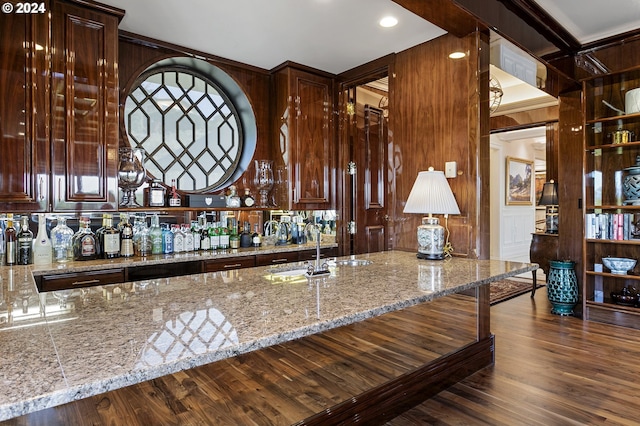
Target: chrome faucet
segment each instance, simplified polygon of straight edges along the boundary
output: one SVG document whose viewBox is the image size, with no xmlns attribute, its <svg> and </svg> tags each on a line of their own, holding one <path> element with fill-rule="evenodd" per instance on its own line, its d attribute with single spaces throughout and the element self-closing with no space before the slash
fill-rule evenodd
<svg viewBox="0 0 640 426">
<path fill-rule="evenodd" d="M 321 232 L 318 228 L 316 238 L 316 255 L 315 266 L 309 262 L 306 275 L 308 277 L 316 276 L 329 275 L 330 273 L 327 262 L 320 263 L 320 254 L 321 250 L 320 248 L 321 236 Z"/>
</svg>

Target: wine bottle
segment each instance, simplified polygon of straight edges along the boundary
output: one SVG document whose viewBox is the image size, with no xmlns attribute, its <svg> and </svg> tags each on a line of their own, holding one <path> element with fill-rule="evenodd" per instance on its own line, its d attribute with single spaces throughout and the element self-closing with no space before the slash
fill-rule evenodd
<svg viewBox="0 0 640 426">
<path fill-rule="evenodd" d="M 98 245 L 101 250 L 101 256 L 106 259 L 116 258 L 120 256 L 120 233 L 113 225 L 113 218 L 111 214 L 103 214 L 103 224 L 102 228 L 96 231 L 98 241 Z"/>
<path fill-rule="evenodd" d="M 133 227 L 129 221 L 129 218 L 127 214 L 121 215 L 120 232 L 120 257 L 131 257 L 135 254 L 134 250 L 133 237 L 134 232 Z"/>
<path fill-rule="evenodd" d="M 44 214 L 40 213 L 38 216 L 38 232 L 36 238 L 33 242 L 33 254 L 34 264 L 38 265 L 51 264 L 53 259 L 53 254 L 52 243 L 47 233 L 46 226 L 46 218 Z"/>
<path fill-rule="evenodd" d="M 21 217 L 21 228 L 17 235 L 17 258 L 16 263 L 22 265 L 27 265 L 33 263 L 33 234 L 29 228 L 29 217 L 25 215 Z"/>
<path fill-rule="evenodd" d="M 14 265 L 17 260 L 17 232 L 13 225 L 13 214 L 8 212 L 7 217 L 7 227 L 5 231 L 5 245 L 6 243 L 5 263 L 8 265 Z"/>
</svg>

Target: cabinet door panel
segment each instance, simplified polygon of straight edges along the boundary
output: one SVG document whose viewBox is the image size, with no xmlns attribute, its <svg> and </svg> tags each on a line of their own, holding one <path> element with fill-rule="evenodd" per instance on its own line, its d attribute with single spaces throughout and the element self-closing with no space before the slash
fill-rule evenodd
<svg viewBox="0 0 640 426">
<path fill-rule="evenodd" d="M 329 192 L 330 185 L 329 178 L 329 170 L 332 158 L 331 153 L 331 113 L 332 109 L 330 81 L 324 78 L 309 76 L 303 74 L 295 76 L 295 134 L 293 151 L 294 183 L 293 202 L 297 204 L 302 208 L 305 204 L 326 204 L 330 203 Z"/>
<path fill-rule="evenodd" d="M 49 103 L 48 67 L 45 53 L 49 46 L 47 28 L 49 18 L 44 14 L 0 14 L 0 86 L 3 97 L 0 107 L 0 211 L 43 211 L 47 208 L 49 189 L 49 140 L 48 131 Z"/>
<path fill-rule="evenodd" d="M 54 52 L 52 81 L 53 143 L 53 202 L 55 210 L 104 209 L 117 209 L 117 183 L 116 179 L 118 135 L 117 18 L 64 3 L 55 3 L 54 18 L 57 24 L 53 29 Z"/>
</svg>

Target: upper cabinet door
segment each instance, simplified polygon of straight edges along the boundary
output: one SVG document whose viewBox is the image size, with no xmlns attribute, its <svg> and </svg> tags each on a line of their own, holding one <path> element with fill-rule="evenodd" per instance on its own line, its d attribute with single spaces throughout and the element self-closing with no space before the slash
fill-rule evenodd
<svg viewBox="0 0 640 426">
<path fill-rule="evenodd" d="M 117 168 L 119 99 L 117 65 L 118 26 L 119 16 L 61 1 L 54 3 L 52 34 L 53 49 L 52 58 L 52 179 L 53 209 L 57 211 L 100 210 L 116 210 L 118 203 Z"/>
<path fill-rule="evenodd" d="M 334 145 L 332 141 L 332 125 L 331 114 L 333 110 L 331 91 L 331 79 L 295 72 L 293 76 L 294 92 L 294 122 L 295 135 L 292 146 L 293 172 L 295 177 L 293 188 L 293 203 L 300 209 L 323 207 L 328 207 L 330 202 L 330 167 L 333 162 Z"/>
<path fill-rule="evenodd" d="M 336 150 L 334 136 L 332 115 L 333 107 L 333 82 L 330 78 L 288 67 L 278 71 L 275 76 L 276 88 L 276 113 L 278 149 L 276 161 L 276 186 L 273 197 L 278 207 L 300 210 L 327 209 L 332 208 L 332 195 L 335 183 L 332 177 L 334 173 Z"/>
<path fill-rule="evenodd" d="M 0 103 L 0 211 L 47 211 L 49 200 L 49 82 L 48 78 L 49 72 L 47 57 L 50 47 L 48 31 L 49 23 L 48 13 L 31 14 L 1 13 L 0 18 L 0 88 L 2 92 Z"/>
</svg>

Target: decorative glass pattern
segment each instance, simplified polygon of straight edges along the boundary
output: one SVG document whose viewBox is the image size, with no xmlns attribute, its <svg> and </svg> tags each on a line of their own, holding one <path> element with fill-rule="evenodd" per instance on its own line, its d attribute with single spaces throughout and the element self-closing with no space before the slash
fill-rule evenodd
<svg viewBox="0 0 640 426">
<path fill-rule="evenodd" d="M 233 103 L 215 82 L 194 70 L 178 67 L 162 67 L 143 73 L 133 86 L 125 102 L 125 123 L 130 144 L 134 147 L 143 148 L 147 155 L 146 169 L 149 175 L 166 183 L 175 178 L 177 188 L 184 191 L 198 191 L 216 188 L 230 177 L 240 161 L 243 139 L 241 122 Z"/>
</svg>

